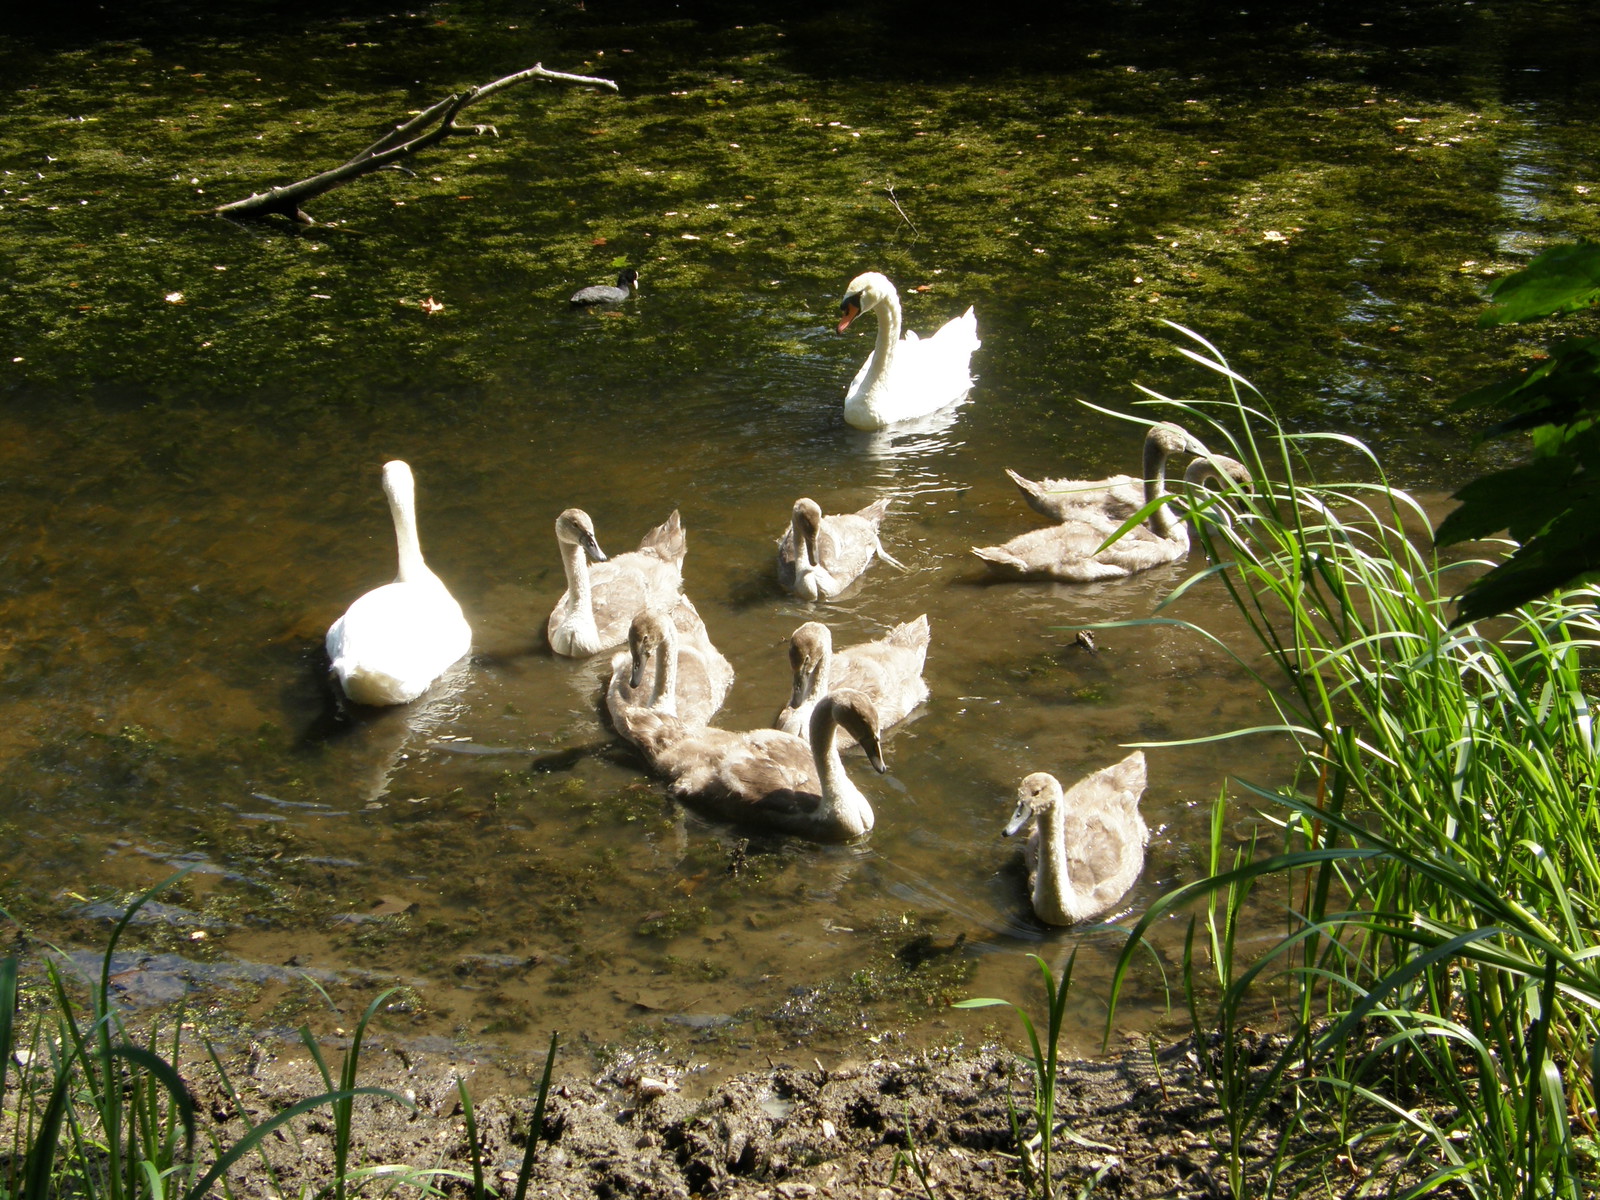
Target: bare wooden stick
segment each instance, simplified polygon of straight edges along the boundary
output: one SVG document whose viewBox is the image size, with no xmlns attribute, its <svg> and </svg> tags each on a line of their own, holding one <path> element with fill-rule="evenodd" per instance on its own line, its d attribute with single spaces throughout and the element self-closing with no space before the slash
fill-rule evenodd
<svg viewBox="0 0 1600 1200">
<path fill-rule="evenodd" d="M 494 126 L 465 126 L 455 124 L 455 119 L 466 107 L 499 91 L 534 77 L 618 89 L 612 80 L 548 70 L 538 65 L 450 96 L 399 125 L 341 165 L 296 182 L 267 190 L 213 209 L 212 214 L 248 218 L 282 215 L 306 225 L 316 224 L 301 208 L 302 203 L 360 176 L 392 166 L 399 160 L 440 143 L 452 134 L 494 132 Z"/>
<path fill-rule="evenodd" d="M 886 189 L 887 194 L 893 206 L 908 226 L 912 229 L 914 234 L 919 234 L 917 228 L 904 211 L 895 196 L 893 185 L 889 185 Z"/>
</svg>

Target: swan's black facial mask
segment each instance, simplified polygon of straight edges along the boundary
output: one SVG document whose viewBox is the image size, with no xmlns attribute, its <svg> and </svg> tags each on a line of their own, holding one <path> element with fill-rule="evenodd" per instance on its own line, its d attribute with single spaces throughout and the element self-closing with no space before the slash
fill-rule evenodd
<svg viewBox="0 0 1600 1200">
<path fill-rule="evenodd" d="M 846 297 L 841 303 L 840 311 L 843 316 L 837 327 L 837 332 L 844 332 L 850 324 L 862 311 L 860 294 L 856 293 Z"/>
</svg>

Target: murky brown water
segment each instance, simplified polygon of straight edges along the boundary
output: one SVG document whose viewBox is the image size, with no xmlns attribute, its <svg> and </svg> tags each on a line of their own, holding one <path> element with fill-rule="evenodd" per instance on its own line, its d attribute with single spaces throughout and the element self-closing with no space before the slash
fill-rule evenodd
<svg viewBox="0 0 1600 1200">
<path fill-rule="evenodd" d="M 1029 948 L 1056 962 L 1081 941 L 1082 1037 L 1096 1037 L 1103 983 L 1121 934 L 1044 931 L 1029 915 L 1015 848 L 998 836 L 1021 775 L 1044 768 L 1070 778 L 1117 759 L 1128 742 L 1183 738 L 1258 722 L 1260 702 L 1238 673 L 1197 638 L 1160 627 L 1103 632 L 1097 656 L 1076 647 L 1063 625 L 1145 616 L 1186 571 L 1176 566 L 1107 586 L 987 584 L 968 550 L 1038 524 L 1000 470 L 1108 472 L 1137 462 L 1141 431 L 1096 416 L 1081 454 L 1065 462 L 1035 437 L 1009 435 L 1006 398 L 984 380 L 940 428 L 867 436 L 842 425 L 839 389 L 866 341 L 856 337 L 813 360 L 807 383 L 752 403 L 742 389 L 699 386 L 623 398 L 489 396 L 465 419 L 426 430 L 324 421 L 317 435 L 260 428 L 191 428 L 182 477 L 152 475 L 132 445 L 151 433 L 138 413 L 110 415 L 77 438 L 36 425 L 13 428 L 11 473 L 64 482 L 67 495 L 33 514 L 37 590 L 13 602 L 12 668 L 55 683 L 7 706 L 8 757 L 39 761 L 64 728 L 103 729 L 113 747 L 93 780 L 43 768 L 45 816 L 78 829 L 67 841 L 35 828 L 41 859 L 73 887 L 151 882 L 159 862 L 198 850 L 210 872 L 193 878 L 196 897 L 231 891 L 239 925 L 208 942 L 247 959 L 322 967 L 359 963 L 417 982 L 433 1028 L 621 1039 L 665 1022 L 792 1014 L 779 1040 L 856 1012 L 874 1030 L 897 1025 L 906 1001 L 870 1005 L 879 984 L 858 979 L 859 1002 L 830 992 L 818 1019 L 804 991 L 894 968 L 894 950 L 934 954 L 960 937 L 977 970 L 959 994 L 1021 994 Z M 677 506 L 690 534 L 686 587 L 739 676 L 719 721 L 732 729 L 767 724 L 788 695 L 786 637 L 801 621 L 823 617 L 845 645 L 924 612 L 932 623 L 928 705 L 891 738 L 887 777 L 851 761 L 879 816 L 865 842 L 840 849 L 758 841 L 742 874 L 729 871 L 742 835 L 676 809 L 609 733 L 595 706 L 606 656 L 574 663 L 541 649 L 543 620 L 564 585 L 551 527 L 555 513 L 574 503 L 592 512 L 603 547 L 617 553 Z M 473 661 L 422 703 L 337 724 L 322 679 L 321 632 L 359 592 L 391 577 L 395 553 L 377 468 L 391 454 L 408 458 L 417 474 L 423 547 L 475 628 Z M 883 539 L 909 572 L 876 566 L 838 602 L 811 608 L 776 586 L 772 547 L 800 493 L 835 511 L 894 496 Z M 1238 747 L 1151 751 L 1150 861 L 1126 913 L 1201 869 L 1210 800 L 1241 758 Z M 1223 630 L 1231 624 L 1219 591 L 1203 588 L 1179 613 Z M 1135 1026 L 1157 1018 L 1154 972 L 1144 970 L 1124 1018 Z M 737 1043 L 766 1047 L 761 1019 L 735 1026 Z M 1182 947 L 1177 927 L 1155 938 L 1169 969 Z M 609 321 L 655 320 L 650 300 Z M 597 318 L 560 314 L 581 335 Z M 983 336 L 1003 344 L 1008 330 L 988 322 Z"/>
<path fill-rule="evenodd" d="M 319 241 L 195 221 L 174 209 L 257 185 L 429 90 L 507 69 L 495 41 L 407 15 L 314 32 L 239 52 L 211 42 L 83 48 L 17 59 L 47 85 L 11 97 L 33 181 L 4 185 L 32 253 L 14 296 L 48 323 L 10 358 L 0 419 L 0 825 L 8 903 L 36 927 L 91 945 L 100 930 L 62 925 L 76 899 L 151 886 L 175 864 L 195 868 L 169 899 L 228 925 L 140 931 L 141 946 L 372 975 L 413 984 L 412 1029 L 541 1050 L 551 1028 L 598 1045 L 659 1037 L 733 1067 L 782 1046 L 846 1054 L 862 1034 L 978 1035 L 986 1018 L 929 1007 L 960 995 L 1034 996 L 1030 949 L 1057 965 L 1079 950 L 1070 1040 L 1096 1046 L 1121 927 L 1047 932 L 1028 915 L 1016 848 L 999 837 L 1019 778 L 1041 768 L 1068 779 L 1121 758 L 1123 747 L 1259 724 L 1262 697 L 1225 655 L 1170 627 L 1107 630 L 1089 656 L 1063 626 L 1147 616 L 1189 567 L 1099 586 L 987 585 L 969 551 L 1037 524 L 1003 474 L 1099 476 L 1137 468 L 1142 430 L 1077 406 L 1078 397 L 1130 412 L 1137 380 L 1178 395 L 1198 382 L 1155 317 L 1177 316 L 1216 336 L 1301 422 L 1365 428 L 1424 486 L 1460 482 L 1464 437 L 1431 414 L 1504 347 L 1465 328 L 1480 307 L 1478 261 L 1516 231 L 1587 219 L 1568 202 L 1583 139 L 1552 122 L 1546 141 L 1517 142 L 1456 95 L 1434 95 L 1403 52 L 1363 45 L 1345 67 L 1313 45 L 1277 91 L 1194 73 L 1180 38 L 1149 63 L 1139 35 L 1051 75 L 940 73 L 892 88 L 830 54 L 842 26 L 724 28 L 709 49 L 684 26 L 566 29 L 570 66 L 621 64 L 627 103 L 548 92 L 518 111 L 522 125 L 389 192 L 373 180 L 323 204 L 361 228 Z M 739 675 L 719 722 L 733 728 L 767 724 L 788 696 L 787 635 L 820 614 L 843 646 L 925 612 L 932 622 L 928 705 L 890 740 L 888 776 L 852 766 L 877 811 L 877 828 L 858 846 L 754 841 L 676 809 L 602 723 L 596 704 L 605 657 L 573 664 L 540 649 L 545 616 L 564 587 L 551 524 L 567 505 L 583 506 L 613 554 L 678 507 L 690 536 L 685 585 Z M 325 684 L 322 634 L 354 597 L 393 576 L 394 547 L 378 471 L 393 456 L 416 471 L 423 549 L 474 625 L 473 660 L 433 697 L 407 709 L 341 721 Z M 869 436 L 843 425 L 840 400 L 873 335 L 831 332 L 844 282 L 869 267 L 894 275 L 920 333 L 975 304 L 982 340 L 971 401 L 929 428 Z M 1288 761 L 1265 739 L 1150 751 L 1149 864 L 1119 919 L 1203 871 L 1210 807 L 1229 774 L 1281 780 Z M 883 541 L 909 572 L 877 566 L 841 600 L 813 609 L 777 590 L 773 546 L 801 494 L 836 512 L 893 496 Z M 1157 927 L 1119 1010 L 1126 1029 L 1162 1024 L 1186 925 Z M 612 275 L 617 253 L 641 263 L 644 292 L 618 316 L 568 312 L 570 290 Z M 1201 586 L 1174 611 L 1243 644 L 1221 591 Z M 299 1023 L 303 1001 L 266 982 L 244 1007 L 264 1024 Z M 246 127 L 287 138 L 298 113 L 319 147 L 251 150 Z M 921 227 L 889 210 L 884 188 L 898 186 Z M 1370 86 L 1361 63 L 1386 64 L 1397 85 Z M 423 319 L 416 301 L 436 291 L 445 312 Z M 138 218 L 101 215 L 105 192 Z M 1280 921 L 1263 895 L 1260 937 Z M 149 183 L 172 174 L 183 204 Z"/>
</svg>

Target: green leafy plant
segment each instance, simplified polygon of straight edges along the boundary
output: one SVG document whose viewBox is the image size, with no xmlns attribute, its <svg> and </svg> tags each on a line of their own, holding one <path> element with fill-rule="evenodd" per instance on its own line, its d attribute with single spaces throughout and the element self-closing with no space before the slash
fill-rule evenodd
<svg viewBox="0 0 1600 1200">
<path fill-rule="evenodd" d="M 1568 337 L 1553 344 L 1536 367 L 1469 393 L 1456 402 L 1457 409 L 1496 409 L 1506 415 L 1483 435 L 1490 438 L 1530 431 L 1535 461 L 1487 474 L 1457 492 L 1461 505 L 1442 522 L 1436 537 L 1441 546 L 1487 537 L 1505 528 L 1517 545 L 1510 556 L 1467 586 L 1460 598 L 1455 625 L 1504 612 L 1600 569 L 1600 525 L 1593 520 L 1600 498 L 1600 336 Z M 1490 291 L 1495 304 L 1479 320 L 1484 325 L 1527 322 L 1557 315 L 1593 311 L 1600 302 L 1600 245 L 1584 242 L 1550 248 Z"/>
<path fill-rule="evenodd" d="M 1055 1196 L 1052 1158 L 1056 1130 L 1055 1117 L 1059 1038 L 1076 957 L 1075 950 L 1062 972 L 1059 983 L 1041 956 L 1029 954 L 1042 974 L 1046 1000 L 1046 1027 L 1043 1041 L 1034 1022 L 1026 1010 L 1011 1001 L 995 998 L 971 998 L 956 1002 L 952 1007 L 968 1009 L 1003 1006 L 1016 1012 L 1028 1037 L 1034 1081 L 1033 1108 L 1035 1131 L 1031 1136 L 1024 1136 L 1014 1110 L 1012 1114 L 1013 1133 L 1019 1160 L 1019 1168 L 1026 1190 L 1047 1200 Z"/>
</svg>

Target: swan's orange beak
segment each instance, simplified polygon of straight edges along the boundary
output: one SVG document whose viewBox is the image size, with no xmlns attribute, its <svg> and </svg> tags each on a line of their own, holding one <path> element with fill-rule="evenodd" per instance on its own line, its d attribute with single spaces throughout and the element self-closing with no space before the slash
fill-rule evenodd
<svg viewBox="0 0 1600 1200">
<path fill-rule="evenodd" d="M 841 303 L 840 311 L 843 315 L 837 327 L 837 332 L 844 332 L 852 322 L 862 311 L 859 294 L 846 297 Z"/>
</svg>

